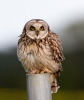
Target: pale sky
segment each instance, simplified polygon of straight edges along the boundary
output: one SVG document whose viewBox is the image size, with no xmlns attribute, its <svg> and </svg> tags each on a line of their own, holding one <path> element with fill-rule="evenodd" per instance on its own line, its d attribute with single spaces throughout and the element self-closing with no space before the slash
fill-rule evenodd
<svg viewBox="0 0 84 100">
<path fill-rule="evenodd" d="M 22 32 L 24 26 L 26 22 L 32 19 L 42 19 L 46 21 L 49 25 L 52 31 L 57 31 L 55 32 L 59 35 L 63 35 L 64 34 L 60 34 L 60 30 L 61 31 L 66 27 L 72 23 L 74 21 L 79 20 L 83 20 L 84 18 L 84 0 L 0 0 L 0 51 L 6 51 L 4 50 L 8 49 L 14 45 L 16 46 L 19 38 L 18 37 Z"/>
</svg>

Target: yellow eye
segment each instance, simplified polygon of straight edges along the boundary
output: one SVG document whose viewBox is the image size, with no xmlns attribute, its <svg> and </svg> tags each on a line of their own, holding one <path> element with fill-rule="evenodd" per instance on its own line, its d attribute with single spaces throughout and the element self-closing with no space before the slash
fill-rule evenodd
<svg viewBox="0 0 84 100">
<path fill-rule="evenodd" d="M 35 30 L 35 27 L 34 26 L 30 26 L 30 30 L 33 31 Z"/>
<path fill-rule="evenodd" d="M 40 30 L 43 31 L 44 29 L 43 25 L 42 27 L 41 25 Z"/>
</svg>

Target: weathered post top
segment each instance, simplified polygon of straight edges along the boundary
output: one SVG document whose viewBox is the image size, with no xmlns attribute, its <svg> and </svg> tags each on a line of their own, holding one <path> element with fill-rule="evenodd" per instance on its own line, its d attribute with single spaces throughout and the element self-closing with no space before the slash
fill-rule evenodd
<svg viewBox="0 0 84 100">
<path fill-rule="evenodd" d="M 49 74 L 26 74 L 27 84 L 27 90 L 28 96 L 28 100 L 51 100 L 52 99 L 51 96 L 51 87 Z"/>
</svg>

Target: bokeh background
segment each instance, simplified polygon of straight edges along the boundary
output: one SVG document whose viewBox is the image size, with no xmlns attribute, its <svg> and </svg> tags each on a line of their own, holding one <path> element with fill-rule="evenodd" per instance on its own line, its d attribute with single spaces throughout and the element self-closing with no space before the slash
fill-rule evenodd
<svg viewBox="0 0 84 100">
<path fill-rule="evenodd" d="M 54 100 L 58 99 L 59 100 L 84 100 L 84 0 L 6 0 L 0 0 L 0 100 L 27 100 L 26 80 L 26 74 L 21 64 L 18 60 L 17 55 L 17 44 L 19 37 L 18 37 L 21 33 L 26 22 L 31 19 L 42 19 L 46 21 L 49 25 L 52 31 L 56 32 L 59 36 L 62 42 L 63 50 L 66 59 L 62 62 L 63 67 L 63 71 L 61 73 L 60 79 L 60 83 L 61 87 L 57 93 L 52 95 L 53 99 Z"/>
</svg>

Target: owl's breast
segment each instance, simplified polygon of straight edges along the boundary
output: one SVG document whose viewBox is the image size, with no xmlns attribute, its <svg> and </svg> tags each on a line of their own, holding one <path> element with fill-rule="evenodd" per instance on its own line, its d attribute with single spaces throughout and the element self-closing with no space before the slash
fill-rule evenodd
<svg viewBox="0 0 84 100">
<path fill-rule="evenodd" d="M 43 70 L 45 68 L 50 68 L 48 69 L 54 70 L 52 69 L 56 67 L 56 65 L 55 61 L 52 60 L 52 53 L 50 48 L 48 44 L 44 45 L 41 43 L 38 45 L 35 43 L 30 44 L 32 45 L 27 45 L 26 47 L 22 46 L 22 47 L 18 52 L 18 56 L 24 67 L 27 72 L 35 69 Z"/>
<path fill-rule="evenodd" d="M 34 53 L 31 51 L 27 53 L 27 58 L 29 62 L 34 63 L 35 61 Z"/>
</svg>

